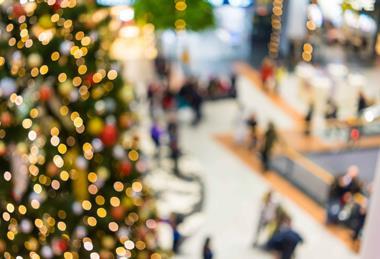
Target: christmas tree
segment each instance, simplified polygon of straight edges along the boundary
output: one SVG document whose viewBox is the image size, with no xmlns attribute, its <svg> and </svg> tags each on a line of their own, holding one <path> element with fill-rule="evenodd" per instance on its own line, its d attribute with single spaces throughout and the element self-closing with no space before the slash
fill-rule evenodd
<svg viewBox="0 0 380 259">
<path fill-rule="evenodd" d="M 137 119 L 130 105 L 133 100 L 133 89 L 120 78 L 121 67 L 107 56 L 112 36 L 108 32 L 109 17 L 107 11 L 97 9 L 95 4 L 89 1 L 83 2 L 72 0 L 50 0 L 22 1 L 0 0 L 0 184 L 0 258 L 66 258 L 158 258 L 155 235 L 156 224 L 153 201 L 141 180 L 146 167 L 139 148 L 139 138 L 132 132 Z"/>
</svg>

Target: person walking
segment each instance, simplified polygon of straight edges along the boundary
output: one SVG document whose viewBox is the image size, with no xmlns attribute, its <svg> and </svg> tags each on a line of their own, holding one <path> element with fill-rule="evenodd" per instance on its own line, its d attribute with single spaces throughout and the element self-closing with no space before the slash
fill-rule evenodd
<svg viewBox="0 0 380 259">
<path fill-rule="evenodd" d="M 366 97 L 362 91 L 361 90 L 358 94 L 357 112 L 357 116 L 360 117 L 361 113 L 362 115 L 363 110 L 367 108 L 368 106 L 368 101 Z"/>
<path fill-rule="evenodd" d="M 162 87 L 160 83 L 161 82 L 153 82 L 149 84 L 147 93 L 147 97 L 149 105 L 149 112 L 150 116 L 153 120 L 157 118 L 162 112 Z"/>
<path fill-rule="evenodd" d="M 270 157 L 274 146 L 278 138 L 275 128 L 274 123 L 270 122 L 267 130 L 264 137 L 264 142 L 261 149 L 261 157 L 263 169 L 264 173 L 265 172 L 269 169 L 270 165 Z"/>
<path fill-rule="evenodd" d="M 269 58 L 265 58 L 263 61 L 260 72 L 260 74 L 263 85 L 265 91 L 268 91 L 273 88 L 274 78 L 274 72 L 275 70 L 274 65 L 271 59 Z"/>
<path fill-rule="evenodd" d="M 304 132 L 305 136 L 310 136 L 311 133 L 312 121 L 314 114 L 314 112 L 315 108 L 313 103 L 310 104 L 310 105 L 307 113 L 304 120 L 305 122 L 305 128 Z"/>
<path fill-rule="evenodd" d="M 206 259 L 213 259 L 214 255 L 214 254 L 211 248 L 211 238 L 209 237 L 207 237 L 204 244 L 203 249 L 203 257 L 201 258 Z"/>
<path fill-rule="evenodd" d="M 265 194 L 261 208 L 260 216 L 258 224 L 256 230 L 254 242 L 253 246 L 257 248 L 260 237 L 260 236 L 265 229 L 272 223 L 273 223 L 276 217 L 276 212 L 279 205 L 279 204 L 275 199 L 272 189 Z"/>
<path fill-rule="evenodd" d="M 179 135 L 178 124 L 177 119 L 175 114 L 171 114 L 173 115 L 169 117 L 169 121 L 167 126 L 167 130 L 169 138 L 170 157 L 172 160 L 174 165 L 173 170 L 175 175 L 178 176 L 180 175 L 179 168 L 179 159 L 181 155 L 181 151 L 179 145 Z"/>
<path fill-rule="evenodd" d="M 258 123 L 255 114 L 251 114 L 251 115 L 247 121 L 247 125 L 249 129 L 249 149 L 251 150 L 255 150 L 257 145 L 257 138 L 258 140 L 257 133 L 257 127 Z"/>
<path fill-rule="evenodd" d="M 199 91 L 198 83 L 196 78 L 189 78 L 183 86 L 179 94 L 181 96 L 187 101 L 191 108 L 194 113 L 194 119 L 192 123 L 194 126 L 199 124 L 198 123 L 201 121 L 202 117 L 202 110 L 203 98 L 200 92 Z"/>
<path fill-rule="evenodd" d="M 170 218 L 169 222 L 172 229 L 172 239 L 173 237 L 172 251 L 176 254 L 178 254 L 180 250 L 180 245 L 181 245 L 183 241 L 183 237 L 179 231 L 178 229 L 179 219 L 178 219 L 176 214 L 172 213 L 170 216 Z"/>
<path fill-rule="evenodd" d="M 160 157 L 161 143 L 161 139 L 164 132 L 161 128 L 158 120 L 155 120 L 152 125 L 150 131 L 151 138 L 155 146 L 155 156 L 158 160 Z"/>
<path fill-rule="evenodd" d="M 335 101 L 331 98 L 329 98 L 326 105 L 326 108 L 324 116 L 326 121 L 327 127 L 327 134 L 330 135 L 334 132 L 334 131 L 339 129 L 339 122 L 337 121 L 338 117 L 338 107 Z"/>
<path fill-rule="evenodd" d="M 335 101 L 331 98 L 329 98 L 326 105 L 325 118 L 327 121 L 330 120 L 336 120 L 338 116 L 338 107 Z"/>
<path fill-rule="evenodd" d="M 278 259 L 292 259 L 294 255 L 297 246 L 301 243 L 303 243 L 303 238 L 293 229 L 292 225 L 292 221 L 290 217 L 286 217 L 281 227 L 272 237 L 268 242 L 266 247 L 268 251 L 273 251 L 278 253 Z"/>
</svg>

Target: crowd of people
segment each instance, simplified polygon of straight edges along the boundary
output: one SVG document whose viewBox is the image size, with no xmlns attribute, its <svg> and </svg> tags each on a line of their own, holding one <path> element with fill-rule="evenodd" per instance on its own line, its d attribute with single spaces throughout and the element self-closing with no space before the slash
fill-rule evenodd
<svg viewBox="0 0 380 259">
<path fill-rule="evenodd" d="M 259 218 L 255 232 L 253 245 L 273 254 L 277 259 L 292 259 L 295 253 L 296 248 L 299 244 L 303 243 L 303 239 L 299 233 L 293 229 L 292 218 L 277 197 L 276 193 L 271 190 L 264 195 Z M 244 122 L 239 125 L 247 130 L 238 129 L 236 137 L 236 143 L 240 145 L 246 145 L 249 150 L 257 154 L 261 160 L 262 164 L 262 170 L 265 174 L 270 168 L 270 160 L 275 144 L 280 140 L 274 124 L 269 122 L 265 131 L 261 133 L 259 128 L 259 124 L 255 113 L 251 113 L 246 119 L 243 115 L 241 119 Z M 267 239 L 261 241 L 263 236 Z"/>
<path fill-rule="evenodd" d="M 170 157 L 173 162 L 173 173 L 177 176 L 181 176 L 178 164 L 181 153 L 179 142 L 178 110 L 185 106 L 190 107 L 193 112 L 193 125 L 198 125 L 202 119 L 202 105 L 206 95 L 196 78 L 190 77 L 177 89 L 172 89 L 169 84 L 170 70 L 167 65 L 160 61 L 155 65 L 160 79 L 149 85 L 148 96 L 152 121 L 151 128 L 151 137 L 156 149 L 156 158 L 161 158 L 161 147 L 166 144 L 170 151 Z M 326 208 L 326 223 L 343 225 L 353 230 L 352 239 L 358 242 L 362 231 L 368 207 L 371 188 L 359 180 L 359 169 L 355 166 L 350 166 L 344 175 L 337 176 L 331 187 Z M 270 191 L 264 196 L 260 217 L 255 234 L 254 246 L 275 254 L 280 259 L 291 259 L 298 245 L 304 241 L 301 235 L 294 230 L 292 224 L 292 218 L 277 198 L 274 191 Z M 252 113 L 245 117 L 243 111 L 239 113 L 241 126 L 236 135 L 236 143 L 244 145 L 261 159 L 263 172 L 267 172 L 270 168 L 270 161 L 276 142 L 280 141 L 275 125 L 271 122 L 267 124 L 264 131 L 261 131 L 256 114 Z M 266 59 L 261 70 L 261 75 L 264 87 L 269 91 L 276 90 L 276 85 L 282 73 L 270 60 Z M 173 230 L 173 252 L 178 254 L 181 245 L 186 238 L 182 236 L 178 230 L 180 220 L 175 216 L 171 216 L 170 223 Z M 324 116 L 329 123 L 338 120 L 338 106 L 331 97 L 327 102 Z M 305 134 L 309 135 L 311 131 L 311 123 L 315 114 L 315 106 L 311 103 L 305 118 Z M 207 237 L 204 242 L 202 253 L 204 259 L 213 259 L 212 238 Z M 364 109 L 368 107 L 368 101 L 361 91 L 358 96 L 358 102 L 357 115 L 360 116 Z M 215 77 L 210 80 L 211 89 L 216 89 L 220 83 Z M 231 82 L 235 82 L 236 78 L 232 78 Z M 262 241 L 263 234 L 266 239 Z"/>
<path fill-rule="evenodd" d="M 372 192 L 372 185 L 360 180 L 359 168 L 354 165 L 348 168 L 346 173 L 337 176 L 331 186 L 326 207 L 326 224 L 331 225 L 339 225 L 352 230 L 352 240 L 355 247 L 359 247 L 362 233 L 370 201 L 370 197 Z M 260 216 L 255 233 L 254 245 L 276 254 L 281 259 L 291 259 L 297 245 L 303 243 L 303 238 L 292 228 L 292 219 L 272 190 L 264 196 Z M 263 236 L 268 239 L 260 242 Z"/>
<path fill-rule="evenodd" d="M 347 143 L 351 145 L 357 143 L 362 134 L 360 123 L 364 110 L 370 106 L 372 102 L 366 95 L 362 89 L 357 92 L 356 103 L 356 110 L 355 119 L 351 120 L 340 120 L 339 115 L 340 111 L 339 106 L 332 96 L 327 99 L 323 115 L 327 125 L 327 129 L 326 133 L 330 136 L 334 132 L 340 129 L 348 129 L 347 139 Z M 263 88 L 263 90 L 271 94 L 278 94 L 280 85 L 287 70 L 281 61 L 276 61 L 267 57 L 262 62 L 259 72 Z M 312 133 L 312 123 L 315 116 L 315 104 L 312 100 L 308 105 L 307 111 L 304 117 L 304 133 L 307 137 Z"/>
<path fill-rule="evenodd" d="M 186 79 L 179 89 L 174 88 L 170 86 L 170 64 L 163 58 L 156 59 L 156 71 L 158 78 L 148 86 L 148 95 L 149 107 L 151 120 L 150 135 L 155 147 L 155 152 L 154 157 L 159 163 L 165 154 L 163 151 L 167 147 L 169 151 L 168 157 L 172 160 L 173 175 L 177 177 L 182 177 L 179 166 L 179 160 L 182 155 L 180 143 L 179 123 L 178 112 L 181 108 L 189 106 L 193 112 L 193 118 L 192 125 L 197 125 L 201 122 L 202 116 L 202 106 L 204 97 L 203 93 L 198 84 L 198 81 L 193 76 Z M 179 226 L 184 220 L 183 215 L 172 213 L 169 219 L 162 221 L 167 223 L 171 227 L 172 233 L 172 247 L 171 249 L 174 254 L 179 254 L 181 246 L 187 237 L 182 234 L 179 230 Z M 211 237 L 205 239 L 202 253 L 203 259 L 212 259 L 214 255 L 211 244 Z"/>
<path fill-rule="evenodd" d="M 186 106 L 190 106 L 194 114 L 192 125 L 198 125 L 202 119 L 202 103 L 205 96 L 197 81 L 194 77 L 189 77 L 182 85 L 179 89 L 174 90 L 169 86 L 170 68 L 162 59 L 156 62 L 156 71 L 159 76 L 157 80 L 149 85 L 148 92 L 148 98 L 150 107 L 151 123 L 150 135 L 155 146 L 155 158 L 160 159 L 162 155 L 161 152 L 163 146 L 168 146 L 170 151 L 170 157 L 173 162 L 173 174 L 180 177 L 180 172 L 178 163 L 181 153 L 179 142 L 178 110 Z M 292 230 L 290 217 L 285 211 L 282 206 L 278 206 L 274 211 L 273 218 L 269 218 L 272 196 L 268 194 L 262 214 L 260 225 L 257 234 L 258 235 L 271 224 L 271 237 L 266 243 L 265 249 L 282 256 L 278 258 L 285 259 L 290 258 L 295 248 L 296 244 L 288 240 L 292 236 L 297 237 L 292 239 L 297 243 L 301 242 L 302 238 Z M 264 134 L 260 134 L 258 127 L 258 122 L 255 114 L 251 114 L 249 117 L 244 119 L 244 123 L 249 133 L 249 149 L 258 153 L 261 158 L 264 171 L 268 170 L 270 158 L 274 145 L 278 138 L 273 122 L 269 124 Z M 181 218 L 177 215 L 173 214 L 168 222 L 172 229 L 173 235 L 173 245 L 172 249 L 174 253 L 179 253 L 181 245 L 186 238 L 178 230 L 178 226 L 181 222 Z M 204 242 L 202 253 L 204 259 L 212 259 L 214 254 L 212 247 L 212 241 L 211 237 L 207 237 Z M 217 84 L 223 83 L 216 78 L 210 79 L 210 90 L 218 88 Z M 235 84 L 236 77 L 231 77 L 231 83 Z M 289 248 L 294 245 L 293 249 Z"/>
<path fill-rule="evenodd" d="M 332 183 L 326 208 L 326 224 L 336 224 L 343 225 L 353 230 L 352 236 L 352 240 L 356 242 L 360 239 L 366 216 L 368 210 L 369 202 L 372 190 L 371 184 L 366 184 L 359 179 L 360 174 L 359 167 L 353 165 L 348 168 L 346 173 L 335 177 L 334 182 Z"/>
</svg>

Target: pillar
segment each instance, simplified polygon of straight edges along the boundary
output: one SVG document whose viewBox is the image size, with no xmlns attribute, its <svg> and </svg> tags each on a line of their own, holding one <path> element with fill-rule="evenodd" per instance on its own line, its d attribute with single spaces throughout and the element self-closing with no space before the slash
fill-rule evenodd
<svg viewBox="0 0 380 259">
<path fill-rule="evenodd" d="M 365 226 L 363 234 L 361 250 L 360 257 L 362 259 L 372 259 L 379 258 L 380 252 L 380 247 L 379 243 L 380 237 L 380 156 L 379 154 L 377 163 L 375 179 L 373 185 L 373 192 L 371 198 L 369 212 L 368 212 Z"/>
</svg>

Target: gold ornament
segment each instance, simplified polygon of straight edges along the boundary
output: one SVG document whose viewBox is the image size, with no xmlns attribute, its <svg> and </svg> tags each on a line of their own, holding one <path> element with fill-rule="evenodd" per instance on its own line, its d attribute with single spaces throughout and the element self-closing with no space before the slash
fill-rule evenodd
<svg viewBox="0 0 380 259">
<path fill-rule="evenodd" d="M 125 85 L 119 92 L 119 97 L 123 102 L 127 103 L 132 101 L 134 97 L 133 88 L 129 85 Z"/>
<path fill-rule="evenodd" d="M 89 198 L 88 188 L 87 173 L 83 170 L 77 169 L 71 171 L 72 175 L 73 183 L 73 189 L 75 196 L 78 201 L 83 201 Z"/>
<path fill-rule="evenodd" d="M 60 94 L 66 97 L 68 97 L 72 90 L 73 90 L 73 85 L 68 81 L 66 81 L 64 82 L 60 84 L 59 83 L 58 89 Z"/>
<path fill-rule="evenodd" d="M 104 123 L 102 119 L 98 117 L 96 117 L 91 119 L 90 120 L 88 124 L 87 129 L 87 130 L 91 135 L 96 136 L 102 133 L 102 132 L 104 128 Z"/>
<path fill-rule="evenodd" d="M 102 243 L 103 247 L 109 250 L 113 249 L 115 246 L 115 241 L 113 237 L 111 236 L 106 236 L 102 239 Z"/>
<path fill-rule="evenodd" d="M 35 53 L 34 53 L 30 55 L 29 54 L 27 61 L 27 62 L 30 68 L 31 67 L 37 67 L 41 66 L 43 61 L 41 56 L 39 54 Z"/>
<path fill-rule="evenodd" d="M 133 203 L 132 199 L 128 197 L 124 197 L 122 201 L 122 206 L 123 204 L 124 208 L 128 210 L 129 208 L 133 207 Z"/>
<path fill-rule="evenodd" d="M 48 15 L 44 15 L 42 16 L 41 16 L 38 22 L 39 25 L 44 29 L 49 29 L 53 27 L 54 25 L 51 20 L 50 16 Z"/>
</svg>

